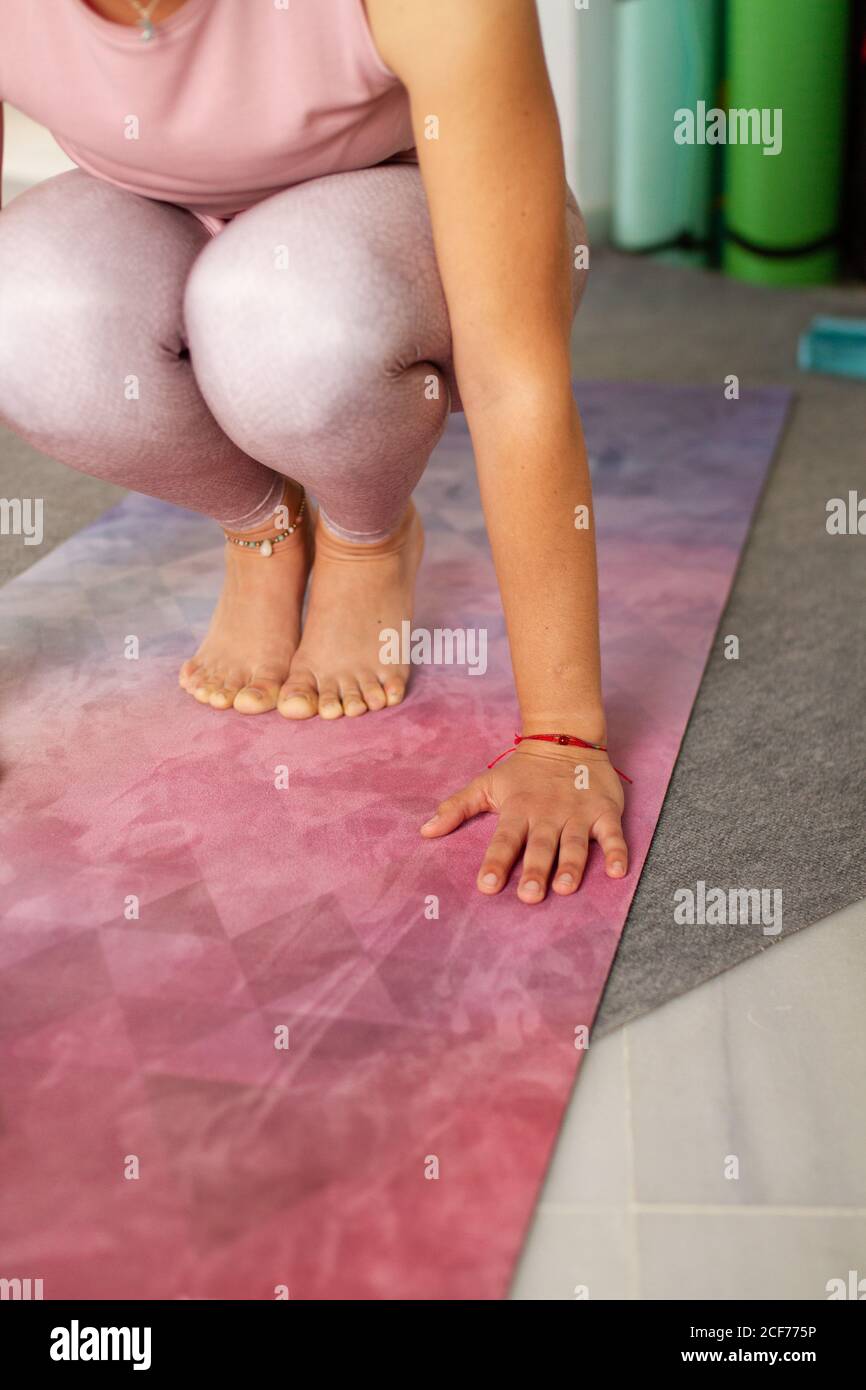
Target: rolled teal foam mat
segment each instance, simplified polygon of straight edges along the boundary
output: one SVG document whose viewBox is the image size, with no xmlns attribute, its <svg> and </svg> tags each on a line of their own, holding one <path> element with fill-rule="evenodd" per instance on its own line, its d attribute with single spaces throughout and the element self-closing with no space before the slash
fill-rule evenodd
<svg viewBox="0 0 866 1390">
<path fill-rule="evenodd" d="M 717 80 L 720 0 L 619 0 L 615 7 L 615 138 L 613 240 L 621 250 L 653 251 L 705 260 L 711 220 L 713 148 L 705 143 L 678 144 L 675 139 L 676 111 L 686 108 L 696 111 L 699 101 L 712 106 Z"/>
</svg>

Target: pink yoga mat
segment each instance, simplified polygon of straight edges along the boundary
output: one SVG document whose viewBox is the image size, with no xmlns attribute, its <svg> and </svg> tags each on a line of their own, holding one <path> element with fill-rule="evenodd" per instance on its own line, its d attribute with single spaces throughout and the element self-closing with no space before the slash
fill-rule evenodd
<svg viewBox="0 0 866 1390">
<path fill-rule="evenodd" d="M 468 434 L 456 418 L 433 459 L 418 496 L 429 534 L 416 626 L 487 628 L 489 668 L 483 677 L 449 665 L 419 669 L 404 707 L 360 720 L 290 725 L 275 714 L 254 718 L 203 709 L 176 688 L 176 667 L 194 649 L 217 590 L 221 548 L 211 523 L 146 499 L 132 497 L 5 587 L 0 879 L 0 1276 L 43 1278 L 45 1298 L 297 1298 L 498 1298 L 505 1294 L 581 1056 L 574 1030 L 592 1023 L 788 400 L 786 392 L 756 391 L 730 403 L 719 390 L 595 385 L 578 388 L 594 469 L 600 539 L 604 664 L 612 750 L 632 776 L 627 819 L 633 868 L 625 882 L 608 881 L 595 854 L 579 894 L 526 909 L 513 890 L 486 900 L 472 886 L 492 817 L 432 844 L 418 838 L 420 820 L 510 742 L 516 716 L 499 603 L 482 527 Z M 124 657 L 127 637 L 138 637 L 138 660 Z"/>
</svg>

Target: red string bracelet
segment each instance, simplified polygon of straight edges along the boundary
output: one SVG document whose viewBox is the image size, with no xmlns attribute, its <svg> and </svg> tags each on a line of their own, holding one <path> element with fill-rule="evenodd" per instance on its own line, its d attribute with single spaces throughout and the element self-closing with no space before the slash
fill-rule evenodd
<svg viewBox="0 0 866 1390">
<path fill-rule="evenodd" d="M 488 769 L 492 768 L 496 763 L 509 754 L 522 742 L 529 740 L 552 742 L 564 746 L 575 746 L 604 752 L 608 752 L 607 747 L 583 740 L 579 737 L 563 734 L 546 734 L 524 735 L 516 733 L 514 737 L 514 747 L 507 749 L 488 764 Z M 619 769 L 613 768 L 616 773 L 625 781 L 632 785 L 632 779 Z"/>
</svg>

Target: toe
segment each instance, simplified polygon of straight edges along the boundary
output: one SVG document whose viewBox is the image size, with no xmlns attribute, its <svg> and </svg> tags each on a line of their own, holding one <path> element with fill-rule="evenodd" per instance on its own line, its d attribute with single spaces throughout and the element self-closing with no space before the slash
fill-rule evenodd
<svg viewBox="0 0 866 1390">
<path fill-rule="evenodd" d="M 200 703 L 208 703 L 212 690 L 220 685 L 221 681 L 212 678 L 207 670 L 200 668 L 190 679 L 186 687 L 187 691 Z"/>
<path fill-rule="evenodd" d="M 200 663 L 195 659 L 190 659 L 184 663 L 180 669 L 179 676 L 179 683 L 183 689 L 188 689 L 191 682 L 200 668 Z"/>
<path fill-rule="evenodd" d="M 367 712 L 367 706 L 361 692 L 359 681 L 352 677 L 342 677 L 339 683 L 342 706 L 347 717 L 357 717 Z"/>
<path fill-rule="evenodd" d="M 278 699 L 278 710 L 285 718 L 302 720 L 313 717 L 318 711 L 318 694 L 314 677 L 311 672 L 300 670 L 291 673 L 288 679 L 281 688 Z"/>
<path fill-rule="evenodd" d="M 387 677 L 384 682 L 384 690 L 388 706 L 399 704 L 404 698 L 406 687 L 406 682 L 404 678 L 392 674 Z"/>
<path fill-rule="evenodd" d="M 361 691 L 367 708 L 371 711 L 381 710 L 386 704 L 386 696 L 378 679 L 370 672 L 361 677 Z"/>
<path fill-rule="evenodd" d="M 344 712 L 340 700 L 338 684 L 335 680 L 321 679 L 319 683 L 318 704 L 320 718 L 335 719 L 341 717 Z"/>
<path fill-rule="evenodd" d="M 212 691 L 209 702 L 213 708 L 222 709 L 232 708 L 241 687 L 239 683 L 225 683 Z"/>
<path fill-rule="evenodd" d="M 250 681 L 239 690 L 234 699 L 234 708 L 244 714 L 260 714 L 274 709 L 276 705 L 281 683 L 280 679 L 261 673 L 254 673 Z"/>
</svg>

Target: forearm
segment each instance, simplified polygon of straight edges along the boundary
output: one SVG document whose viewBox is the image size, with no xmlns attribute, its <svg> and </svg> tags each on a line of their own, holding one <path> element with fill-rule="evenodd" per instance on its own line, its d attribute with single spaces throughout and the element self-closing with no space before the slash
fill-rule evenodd
<svg viewBox="0 0 866 1390">
<path fill-rule="evenodd" d="M 595 559 L 589 481 L 579 421 L 571 398 L 568 343 L 573 310 L 574 247 L 569 233 L 561 139 L 533 0 L 440 0 L 434 7 L 394 0 L 366 0 L 380 48 L 409 91 L 439 266 L 450 315 L 456 375 L 473 440 L 487 523 L 505 611 L 522 721 L 542 733 L 554 726 L 599 742 L 604 734 L 600 687 Z M 575 529 L 575 507 L 589 507 L 589 528 Z"/>
<path fill-rule="evenodd" d="M 581 427 L 566 374 L 552 383 L 514 385 L 468 411 L 487 526 L 505 614 L 522 726 L 526 732 L 571 732 L 594 742 L 604 742 L 606 733 L 601 690 L 596 559 L 590 478 Z"/>
</svg>

